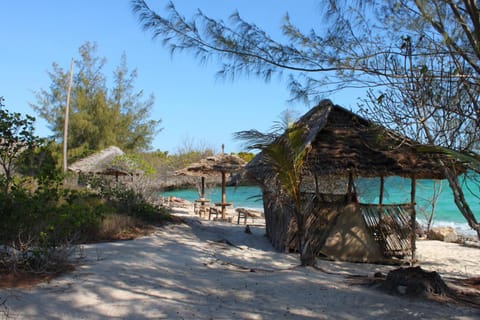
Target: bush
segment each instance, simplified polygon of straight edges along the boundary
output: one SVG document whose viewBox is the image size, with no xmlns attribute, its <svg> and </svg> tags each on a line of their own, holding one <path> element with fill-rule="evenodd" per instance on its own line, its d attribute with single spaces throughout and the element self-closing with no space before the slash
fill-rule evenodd
<svg viewBox="0 0 480 320">
<path fill-rule="evenodd" d="M 113 210 L 104 202 L 87 193 L 63 189 L 56 183 L 46 183 L 41 185 L 33 192 L 29 192 L 24 189 L 17 187 L 12 188 L 11 192 L 0 194 L 0 242 L 3 246 L 0 259 L 0 268 L 12 271 L 21 270 L 26 271 L 49 272 L 67 267 L 67 262 L 74 248 L 74 244 L 85 241 L 95 239 L 101 224 L 102 219 Z"/>
<path fill-rule="evenodd" d="M 97 191 L 65 189 L 61 184 L 59 179 L 47 179 L 37 179 L 35 188 L 26 188 L 18 184 L 14 184 L 8 193 L 0 193 L 0 246 L 0 270 L 8 271 L 47 272 L 60 272 L 69 268 L 71 256 L 75 249 L 75 244 L 103 240 L 124 239 L 131 238 L 146 228 L 142 223 L 157 224 L 173 220 L 165 208 L 156 206 L 146 200 L 142 193 L 133 189 L 116 185 L 111 188 L 109 184 L 99 181 Z"/>
<path fill-rule="evenodd" d="M 146 200 L 142 193 L 136 191 L 130 188 L 114 187 L 108 191 L 108 199 L 111 201 L 112 205 L 116 207 L 118 213 L 125 214 L 134 218 L 140 219 L 147 223 L 163 223 L 170 220 L 170 216 L 167 209 L 163 207 L 155 205 Z"/>
<path fill-rule="evenodd" d="M 113 206 L 118 214 L 123 214 L 143 221 L 147 223 L 160 224 L 165 222 L 172 221 L 172 217 L 169 213 L 167 208 L 160 206 L 154 204 L 156 194 L 147 181 L 139 179 L 135 182 L 127 184 L 122 184 L 97 177 L 83 177 L 83 183 L 98 191 L 100 198 L 105 199 Z"/>
</svg>

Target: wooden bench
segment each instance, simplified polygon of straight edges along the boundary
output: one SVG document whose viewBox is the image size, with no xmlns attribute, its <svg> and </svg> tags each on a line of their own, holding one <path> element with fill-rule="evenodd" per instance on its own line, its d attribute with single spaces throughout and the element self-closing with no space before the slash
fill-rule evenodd
<svg viewBox="0 0 480 320">
<path fill-rule="evenodd" d="M 208 214 L 209 220 L 211 220 L 211 216 L 214 215 L 215 215 L 215 219 L 219 220 L 218 219 L 219 215 L 221 215 L 221 211 L 217 208 L 212 206 L 212 207 L 209 208 Z"/>
<path fill-rule="evenodd" d="M 248 217 L 252 218 L 252 222 L 254 218 L 260 218 L 260 215 L 256 213 L 243 208 L 238 208 L 236 209 L 235 209 L 237 213 L 237 224 L 240 224 L 240 220 L 243 219 L 244 219 L 244 224 L 248 223 L 247 222 Z"/>
</svg>

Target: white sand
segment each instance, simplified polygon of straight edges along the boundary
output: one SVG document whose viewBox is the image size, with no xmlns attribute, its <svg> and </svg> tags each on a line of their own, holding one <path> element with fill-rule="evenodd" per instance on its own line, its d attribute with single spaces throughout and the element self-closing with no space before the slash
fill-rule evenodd
<svg viewBox="0 0 480 320">
<path fill-rule="evenodd" d="M 188 224 L 174 225 L 159 229 L 150 236 L 131 241 L 87 245 L 83 247 L 85 257 L 76 271 L 30 289 L 14 289 L 0 290 L 0 301 L 6 298 L 10 318 L 16 319 L 380 319 L 480 319 L 480 310 L 449 303 L 441 303 L 388 295 L 365 285 L 351 284 L 346 275 L 371 275 L 378 270 L 384 273 L 395 267 L 352 263 L 319 261 L 319 267 L 334 273 L 326 273 L 310 268 L 298 268 L 298 255 L 275 252 L 264 235 L 264 226 L 251 227 L 253 234 L 246 234 L 242 225 L 201 220 L 186 211 L 180 215 L 186 216 Z M 437 271 L 445 278 L 480 276 L 480 249 L 435 241 L 419 241 L 417 245 L 422 268 Z"/>
</svg>

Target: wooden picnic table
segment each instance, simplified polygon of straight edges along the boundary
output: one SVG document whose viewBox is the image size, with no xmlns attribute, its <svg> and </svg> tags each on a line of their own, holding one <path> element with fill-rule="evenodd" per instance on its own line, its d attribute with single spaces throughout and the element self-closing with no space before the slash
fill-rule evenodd
<svg viewBox="0 0 480 320">
<path fill-rule="evenodd" d="M 225 218 L 226 210 L 226 208 L 233 205 L 233 203 L 229 202 L 217 202 L 216 204 L 215 202 L 215 207 L 217 207 L 219 208 L 222 215 L 222 220 L 226 219 Z M 218 217 L 218 214 L 217 215 Z"/>
<path fill-rule="evenodd" d="M 210 203 L 210 200 L 205 198 L 202 198 L 194 200 L 195 203 L 199 203 L 200 205 L 204 205 Z"/>
</svg>

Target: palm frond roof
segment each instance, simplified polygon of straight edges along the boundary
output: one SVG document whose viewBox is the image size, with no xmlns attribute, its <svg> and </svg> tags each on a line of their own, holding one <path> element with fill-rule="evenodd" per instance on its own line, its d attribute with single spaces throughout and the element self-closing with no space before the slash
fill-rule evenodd
<svg viewBox="0 0 480 320">
<path fill-rule="evenodd" d="M 222 153 L 217 155 L 208 157 L 203 159 L 184 168 L 176 171 L 176 175 L 191 176 L 212 176 L 217 175 L 222 172 L 227 173 L 233 173 L 237 172 L 243 168 L 247 164 L 243 159 L 236 155 Z"/>
<path fill-rule="evenodd" d="M 390 176 L 415 177 L 419 179 L 445 179 L 439 160 L 452 161 L 452 159 L 437 152 L 419 152 L 420 144 L 393 131 L 372 122 L 340 106 L 334 104 L 329 100 L 323 100 L 299 119 L 296 124 L 307 127 L 307 133 L 304 140 L 304 148 L 310 148 L 304 167 L 305 171 L 319 176 L 338 175 L 346 176 L 350 172 L 356 176 L 369 177 Z M 272 172 L 264 158 L 264 153 L 260 152 L 246 167 L 246 174 L 258 181 L 262 181 L 271 176 Z M 464 172 L 465 168 L 458 161 L 456 164 L 458 173 Z"/>
<path fill-rule="evenodd" d="M 115 146 L 111 146 L 103 150 L 95 153 L 82 159 L 77 161 L 68 167 L 70 171 L 86 173 L 90 173 L 108 175 L 124 175 L 141 174 L 141 170 L 135 169 L 135 165 L 131 163 L 128 159 L 121 159 L 125 154 L 121 149 Z"/>
</svg>

